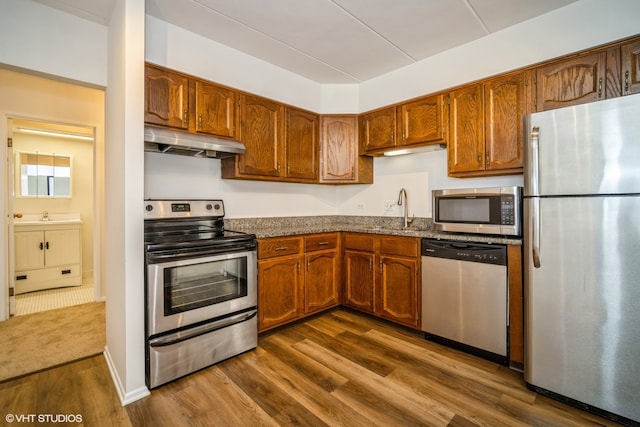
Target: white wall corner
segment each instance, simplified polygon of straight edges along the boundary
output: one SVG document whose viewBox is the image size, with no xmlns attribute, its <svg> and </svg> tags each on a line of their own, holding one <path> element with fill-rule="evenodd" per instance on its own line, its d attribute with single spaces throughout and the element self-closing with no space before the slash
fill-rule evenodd
<svg viewBox="0 0 640 427">
<path fill-rule="evenodd" d="M 146 387 L 141 387 L 127 392 L 123 385 L 110 353 L 108 348 L 106 345 L 103 353 L 105 360 L 117 393 L 122 406 L 125 406 L 138 400 L 150 395 L 150 390 Z"/>
</svg>

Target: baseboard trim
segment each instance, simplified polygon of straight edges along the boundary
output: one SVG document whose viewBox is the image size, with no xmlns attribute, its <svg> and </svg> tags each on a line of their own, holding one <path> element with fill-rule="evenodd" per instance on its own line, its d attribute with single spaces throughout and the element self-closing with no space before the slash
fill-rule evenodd
<svg viewBox="0 0 640 427">
<path fill-rule="evenodd" d="M 105 346 L 104 355 L 106 362 L 122 406 L 125 406 L 138 400 L 150 395 L 150 391 L 146 386 L 127 392 L 123 386 L 112 359 L 107 346 Z"/>
</svg>

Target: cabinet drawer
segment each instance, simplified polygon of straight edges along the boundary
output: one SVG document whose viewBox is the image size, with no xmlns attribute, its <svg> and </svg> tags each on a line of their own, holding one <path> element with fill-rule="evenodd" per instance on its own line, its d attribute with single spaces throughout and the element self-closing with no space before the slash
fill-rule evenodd
<svg viewBox="0 0 640 427">
<path fill-rule="evenodd" d="M 320 250 L 333 249 L 338 246 L 338 233 L 327 233 L 329 234 L 312 235 L 304 237 L 304 244 L 305 252 L 308 252 Z"/>
<path fill-rule="evenodd" d="M 291 255 L 300 253 L 302 246 L 301 237 L 292 237 L 290 238 L 281 238 L 259 239 L 258 242 L 258 258 L 261 259 L 277 256 Z"/>
<path fill-rule="evenodd" d="M 419 239 L 411 237 L 380 237 L 380 252 L 386 255 L 398 255 L 402 256 L 415 257 L 419 256 Z"/>
<path fill-rule="evenodd" d="M 345 234 L 345 249 L 349 249 L 363 251 L 373 252 L 375 247 L 375 235 L 357 234 Z"/>
</svg>

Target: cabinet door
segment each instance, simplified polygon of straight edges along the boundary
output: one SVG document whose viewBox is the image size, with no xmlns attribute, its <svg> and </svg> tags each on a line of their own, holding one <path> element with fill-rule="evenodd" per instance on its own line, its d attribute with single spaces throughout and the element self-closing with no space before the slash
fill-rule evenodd
<svg viewBox="0 0 640 427">
<path fill-rule="evenodd" d="M 536 70 L 536 111 L 542 111 L 596 101 L 604 98 L 606 91 L 606 63 L 607 53 L 602 51 L 545 65 Z"/>
<path fill-rule="evenodd" d="M 78 263 L 81 257 L 80 250 L 80 234 L 79 230 L 51 230 L 45 232 L 45 263 L 47 267 Z"/>
<path fill-rule="evenodd" d="M 186 77 L 176 73 L 146 65 L 145 70 L 145 122 L 147 123 L 171 127 L 186 130 L 189 128 L 188 116 L 189 116 L 189 84 L 190 80 Z"/>
<path fill-rule="evenodd" d="M 484 170 L 485 157 L 484 152 L 484 109 L 483 84 L 477 84 L 453 91 L 450 95 L 450 137 L 448 153 L 448 170 L 450 175 L 457 173 L 480 171 Z"/>
<path fill-rule="evenodd" d="M 345 305 L 367 312 L 372 313 L 374 308 L 374 271 L 373 267 L 374 259 L 374 254 L 361 252 L 345 251 L 344 261 L 345 275 Z"/>
<path fill-rule="evenodd" d="M 355 116 L 326 116 L 322 118 L 321 171 L 321 180 L 325 182 L 345 182 L 357 180 L 356 169 L 358 160 L 357 119 Z"/>
<path fill-rule="evenodd" d="M 246 153 L 236 156 L 238 163 L 238 172 L 241 174 L 268 177 L 281 177 L 281 165 L 284 161 L 283 145 L 284 135 L 284 107 L 280 104 L 258 97 L 243 95 L 241 99 L 241 139 L 246 148 Z"/>
<path fill-rule="evenodd" d="M 319 116 L 316 114 L 300 110 L 293 108 L 287 107 L 286 112 L 286 143 L 285 148 L 286 168 L 284 172 L 285 177 L 297 180 L 314 181 L 318 181 L 319 157 Z"/>
<path fill-rule="evenodd" d="M 381 255 L 379 261 L 380 277 L 378 289 L 378 296 L 375 310 L 377 315 L 412 327 L 418 328 L 419 297 L 418 262 L 415 258 L 409 258 Z"/>
<path fill-rule="evenodd" d="M 640 41 L 636 41 L 621 46 L 622 78 L 622 91 L 623 95 L 626 95 L 640 92 Z"/>
<path fill-rule="evenodd" d="M 395 147 L 396 117 L 395 107 L 390 107 L 363 115 L 361 116 L 360 129 L 365 152 L 374 152 L 381 149 Z"/>
<path fill-rule="evenodd" d="M 197 132 L 232 138 L 235 137 L 237 113 L 236 114 L 237 100 L 237 94 L 233 90 L 216 85 L 200 81 L 196 81 L 196 130 Z"/>
<path fill-rule="evenodd" d="M 300 306 L 300 290 L 302 282 L 301 267 L 301 256 L 293 257 L 278 257 L 258 262 L 258 329 L 262 331 L 288 322 L 297 319 Z"/>
<path fill-rule="evenodd" d="M 525 73 L 516 73 L 493 79 L 485 83 L 484 95 L 485 99 L 485 125 L 486 129 L 485 142 L 485 170 L 492 171 L 515 169 L 522 168 L 524 163 L 523 122 L 526 110 Z"/>
<path fill-rule="evenodd" d="M 445 134 L 444 95 L 437 95 L 423 98 L 418 100 L 403 104 L 397 107 L 397 129 L 398 133 L 397 137 L 398 145 L 404 145 L 445 142 Z"/>
<path fill-rule="evenodd" d="M 330 250 L 311 253 L 305 256 L 305 263 L 306 267 L 304 293 L 304 313 L 308 314 L 339 305 L 339 300 L 338 286 L 339 286 L 340 261 L 336 250 Z"/>
<path fill-rule="evenodd" d="M 25 231 L 23 232 L 14 232 L 14 239 L 15 263 L 15 270 L 18 271 L 28 270 L 42 268 L 44 267 L 44 231 Z"/>
</svg>

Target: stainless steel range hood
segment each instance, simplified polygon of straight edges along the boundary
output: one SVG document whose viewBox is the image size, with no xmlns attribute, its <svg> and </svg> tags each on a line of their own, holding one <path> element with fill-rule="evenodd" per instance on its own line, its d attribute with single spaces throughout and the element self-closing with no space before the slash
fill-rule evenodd
<svg viewBox="0 0 640 427">
<path fill-rule="evenodd" d="M 214 158 L 221 159 L 245 152 L 245 146 L 240 142 L 208 135 L 194 134 L 157 127 L 149 126 L 145 126 L 144 131 L 144 139 L 145 151 L 189 156 L 194 157 Z"/>
</svg>

